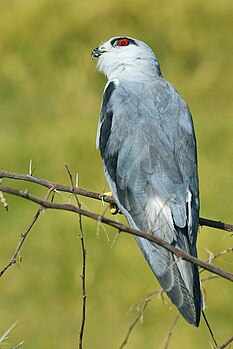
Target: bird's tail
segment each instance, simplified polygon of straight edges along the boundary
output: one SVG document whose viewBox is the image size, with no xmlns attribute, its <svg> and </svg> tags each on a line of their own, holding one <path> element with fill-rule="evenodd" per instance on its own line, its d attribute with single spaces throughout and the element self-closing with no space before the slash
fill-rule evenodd
<svg viewBox="0 0 233 349">
<path fill-rule="evenodd" d="M 173 254 L 162 247 L 140 237 L 136 237 L 137 242 L 151 268 L 158 280 L 161 286 L 166 292 L 172 302 L 178 309 L 184 318 L 191 324 L 197 327 L 199 326 L 201 309 L 201 297 L 199 275 L 197 266 L 184 260 L 180 260 Z M 190 254 L 190 249 L 187 243 L 187 239 L 183 234 L 178 234 L 183 241 L 177 241 L 176 247 L 181 249 Z M 191 254 L 196 255 L 195 251 Z"/>
</svg>

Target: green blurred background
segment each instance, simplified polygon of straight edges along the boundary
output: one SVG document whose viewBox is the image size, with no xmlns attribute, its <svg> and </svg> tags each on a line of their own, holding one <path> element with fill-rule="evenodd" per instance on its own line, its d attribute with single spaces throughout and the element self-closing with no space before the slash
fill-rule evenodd
<svg viewBox="0 0 233 349">
<path fill-rule="evenodd" d="M 90 57 L 93 47 L 115 35 L 129 35 L 145 41 L 153 48 L 160 62 L 163 74 L 178 90 L 187 101 L 193 114 L 198 144 L 201 205 L 201 216 L 232 223 L 232 153 L 233 145 L 232 62 L 233 0 L 182 0 L 178 1 L 126 0 L 110 1 L 72 0 L 22 0 L 18 1 L 0 0 L 0 135 L 1 144 L 0 157 L 0 169 L 28 173 L 30 158 L 35 168 L 34 175 L 54 181 L 69 184 L 69 179 L 63 164 L 67 163 L 72 172 L 79 174 L 79 186 L 101 193 L 106 187 L 99 154 L 95 147 L 95 138 L 102 93 L 106 79 L 97 73 L 95 63 Z M 26 339 L 23 348 L 38 349 L 77 348 L 79 327 L 81 318 L 81 282 L 80 275 L 82 265 L 78 221 L 73 213 L 49 211 L 42 214 L 21 250 L 22 262 L 8 270 L 0 280 L 0 334 L 16 320 L 21 320 L 10 340 L 12 345 Z M 84 228 L 87 252 L 87 282 L 88 304 L 84 348 L 119 348 L 130 325 L 137 314 L 135 309 L 128 314 L 128 309 L 141 298 L 159 287 L 132 237 L 123 234 L 111 248 L 116 232 L 108 227 L 109 243 L 103 228 L 98 229 L 97 223 L 84 218 Z M 176 310 L 166 305 L 156 296 L 149 304 L 146 310 L 143 323 L 138 324 L 127 345 L 129 349 L 162 348 L 167 333 L 176 315 Z M 232 285 L 226 279 L 209 280 L 204 284 L 207 297 L 206 313 L 218 341 L 222 343 L 232 335 L 233 322 Z M 37 209 L 35 205 L 26 201 L 7 196 L 10 209 L 8 213 L 0 206 L 0 260 L 2 268 L 9 259 L 18 241 L 20 233 L 25 231 Z M 180 318 L 171 340 L 169 348 L 210 348 L 210 338 L 203 320 L 198 330 Z M 215 254 L 231 245 L 232 239 L 228 233 L 202 227 L 199 236 L 198 245 L 199 257 L 208 259 L 207 248 Z M 33 194 L 45 197 L 46 191 L 33 185 L 4 180 L 4 184 L 30 190 Z M 81 198 L 82 202 L 91 210 L 103 213 L 105 207 L 101 203 Z M 232 270 L 232 260 L 229 254 L 218 259 L 217 264 L 227 270 Z M 116 217 L 124 222 L 123 217 Z"/>
</svg>

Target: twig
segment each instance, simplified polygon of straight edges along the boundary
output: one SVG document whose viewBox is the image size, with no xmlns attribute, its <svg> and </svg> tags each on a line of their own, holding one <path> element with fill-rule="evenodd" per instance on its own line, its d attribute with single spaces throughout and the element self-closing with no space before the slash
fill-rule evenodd
<svg viewBox="0 0 233 349">
<path fill-rule="evenodd" d="M 90 198 L 104 201 L 110 203 L 115 203 L 113 198 L 102 194 L 90 191 L 80 188 L 74 188 L 64 185 L 46 180 L 33 176 L 29 174 L 22 174 L 11 172 L 0 170 L 0 178 L 4 178 L 20 180 L 33 183 L 49 188 L 53 187 L 53 188 L 64 192 L 73 193 Z M 206 226 L 226 231 L 233 232 L 233 224 L 230 224 L 219 221 L 212 220 L 200 217 L 199 218 L 199 226 Z"/>
<path fill-rule="evenodd" d="M 130 326 L 126 335 L 119 349 L 122 349 L 128 342 L 130 336 L 133 330 L 139 321 L 141 319 L 142 319 L 144 312 L 149 301 L 157 294 L 163 292 L 163 291 L 164 290 L 160 289 L 152 292 L 144 297 L 138 302 L 131 307 L 129 311 L 130 311 L 137 306 L 138 306 L 138 314 L 137 316 Z"/>
<path fill-rule="evenodd" d="M 215 259 L 219 257 L 224 255 L 225 254 L 229 252 L 232 252 L 233 250 L 233 246 L 230 247 L 216 254 L 213 254 L 211 253 L 209 258 L 208 261 L 210 263 Z"/>
<path fill-rule="evenodd" d="M 0 272 L 0 277 L 3 275 L 8 268 L 17 262 L 17 256 L 20 251 L 21 248 L 30 231 L 39 217 L 41 212 L 44 208 L 44 207 L 42 204 L 41 206 L 38 210 L 33 218 L 33 219 L 29 226 L 23 234 L 22 232 L 20 239 L 16 248 L 10 260 Z M 48 199 L 51 193 L 54 189 L 52 186 L 48 191 L 45 197 L 44 201 L 46 202 Z"/>
<path fill-rule="evenodd" d="M 147 305 L 149 301 L 153 298 L 154 295 L 162 291 L 159 290 L 157 290 L 144 297 L 143 298 L 139 303 L 138 315 L 137 316 L 130 326 L 123 342 L 119 348 L 119 349 L 123 349 L 124 347 L 127 343 L 129 339 L 130 335 L 140 319 L 142 319 L 144 313 Z"/>
<path fill-rule="evenodd" d="M 230 247 L 216 254 L 213 254 L 211 251 L 207 250 L 207 251 L 210 255 L 210 256 L 207 261 L 208 263 L 212 263 L 212 261 L 219 257 L 220 257 L 228 253 L 233 251 L 233 246 L 230 246 Z M 200 269 L 200 273 L 204 272 L 205 270 L 206 269 L 202 269 L 201 271 Z"/>
<path fill-rule="evenodd" d="M 82 305 L 82 319 L 79 334 L 79 349 L 83 349 L 83 340 L 84 332 L 86 317 L 86 303 L 87 299 L 86 286 L 86 253 L 87 255 L 85 244 L 82 221 L 82 216 L 79 212 L 79 219 L 80 237 L 82 253 L 82 263 L 83 261 L 82 268 L 82 272 L 81 276 L 82 282 L 82 296 L 83 300 Z M 74 188 L 75 189 L 72 175 L 67 165 L 65 165 L 66 168 L 69 176 L 73 191 L 74 192 Z M 76 193 L 74 193 L 74 195 L 79 209 L 81 209 L 81 204 Z"/>
<path fill-rule="evenodd" d="M 231 247 L 229 248 L 224 250 L 219 253 L 215 254 L 211 253 L 209 250 L 210 256 L 207 262 L 211 263 L 213 260 L 233 250 L 233 248 Z M 219 347 L 216 341 L 214 334 L 212 330 L 205 314 L 203 310 L 202 313 L 202 314 L 206 324 L 209 332 L 214 343 L 216 349 L 220 348 Z M 202 278 L 201 281 L 202 283 L 206 281 L 208 281 L 212 279 L 220 278 L 220 276 L 218 275 L 209 275 L 207 276 Z M 198 272 L 201 274 L 206 269 L 202 269 Z"/>
<path fill-rule="evenodd" d="M 203 261 L 183 251 L 156 237 L 149 233 L 138 230 L 124 225 L 120 223 L 104 217 L 102 217 L 96 213 L 81 209 L 80 208 L 70 204 L 66 204 L 52 203 L 41 199 L 32 195 L 27 192 L 14 189 L 8 187 L 0 186 L 0 190 L 7 193 L 20 197 L 24 198 L 31 201 L 43 206 L 45 209 L 49 208 L 51 209 L 64 210 L 77 213 L 85 216 L 97 221 L 102 221 L 102 223 L 109 225 L 116 228 L 120 231 L 123 231 L 129 234 L 138 236 L 144 238 L 161 246 L 173 253 L 178 257 L 197 265 L 211 272 L 221 276 L 233 282 L 233 273 L 228 272 L 212 264 Z"/>
<path fill-rule="evenodd" d="M 141 298 L 141 299 L 131 306 L 128 312 L 129 312 L 140 304 L 144 303 L 146 301 L 150 301 L 154 296 L 158 294 L 161 295 L 161 293 L 165 292 L 162 288 L 160 289 L 158 289 L 152 292 Z"/>
<path fill-rule="evenodd" d="M 120 348 L 118 349 L 122 349 L 128 342 L 130 336 L 133 330 L 140 319 L 145 310 L 147 303 L 154 295 L 159 293 L 164 292 L 161 288 L 160 290 L 156 290 L 152 292 L 146 296 L 139 302 L 143 304 L 143 307 L 141 307 L 139 315 L 138 315 L 130 326 L 128 330 L 127 334 Z M 180 314 L 178 313 L 166 337 L 164 349 L 168 349 L 169 342 L 172 335 L 177 322 L 180 316 Z M 209 276 L 202 278 L 201 281 L 207 281 L 211 279 L 221 278 L 220 277 L 219 275 L 209 275 Z M 216 343 L 212 330 L 210 330 L 211 335 L 214 339 L 215 345 Z M 215 255 L 215 258 L 219 258 L 218 257 L 224 254 L 222 253 L 217 254 L 219 255 Z M 130 310 L 138 304 L 138 302 L 137 302 Z M 207 321 L 206 317 L 205 320 Z"/>
<path fill-rule="evenodd" d="M 172 335 L 177 322 L 180 316 L 180 314 L 177 314 L 173 323 L 167 335 L 165 343 L 164 349 L 168 349 L 169 342 Z"/>
<path fill-rule="evenodd" d="M 208 276 L 201 278 L 201 282 L 209 281 L 210 280 L 220 278 L 220 276 L 218 275 L 208 275 Z"/>
<path fill-rule="evenodd" d="M 136 325 L 142 317 L 148 303 L 148 301 L 144 301 L 144 302 L 137 316 L 130 326 L 127 333 L 125 338 L 123 342 L 119 348 L 119 349 L 123 349 L 127 343 L 129 339 L 131 333 Z"/>
<path fill-rule="evenodd" d="M 233 342 L 233 335 L 232 337 L 219 347 L 219 349 L 223 349 L 227 347 L 229 344 Z"/>
</svg>

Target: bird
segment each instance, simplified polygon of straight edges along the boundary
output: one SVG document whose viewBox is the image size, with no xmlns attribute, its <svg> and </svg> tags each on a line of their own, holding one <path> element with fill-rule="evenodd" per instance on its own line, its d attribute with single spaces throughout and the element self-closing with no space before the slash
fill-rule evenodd
<svg viewBox="0 0 233 349">
<path fill-rule="evenodd" d="M 104 90 L 96 139 L 96 145 L 100 151 L 105 175 L 115 201 L 121 213 L 123 213 L 131 227 L 148 232 L 175 247 L 197 257 L 196 243 L 198 230 L 199 208 L 199 191 L 196 141 L 192 116 L 188 105 L 180 96 L 176 89 L 163 77 L 158 59 L 152 49 L 145 42 L 126 36 L 116 36 L 97 47 L 92 52 L 92 58 L 97 58 L 97 69 L 106 76 L 108 80 Z M 136 240 L 145 258 L 162 288 L 188 323 L 198 327 L 202 308 L 202 299 L 198 269 L 198 266 L 178 258 L 174 254 L 160 246 L 141 237 L 136 236 Z"/>
</svg>

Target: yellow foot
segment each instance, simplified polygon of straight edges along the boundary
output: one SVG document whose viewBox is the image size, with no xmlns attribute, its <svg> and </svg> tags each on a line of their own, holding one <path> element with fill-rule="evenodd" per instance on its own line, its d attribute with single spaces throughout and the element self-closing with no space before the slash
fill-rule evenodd
<svg viewBox="0 0 233 349">
<path fill-rule="evenodd" d="M 111 214 L 115 215 L 120 212 L 119 211 L 119 210 L 116 204 L 114 203 L 110 203 L 109 206 L 109 210 Z M 106 196 L 112 198 L 113 196 L 112 197 L 112 192 L 107 192 L 103 193 L 103 196 Z"/>
<path fill-rule="evenodd" d="M 112 197 L 112 192 L 104 192 L 102 195 L 104 196 L 111 197 Z"/>
</svg>

